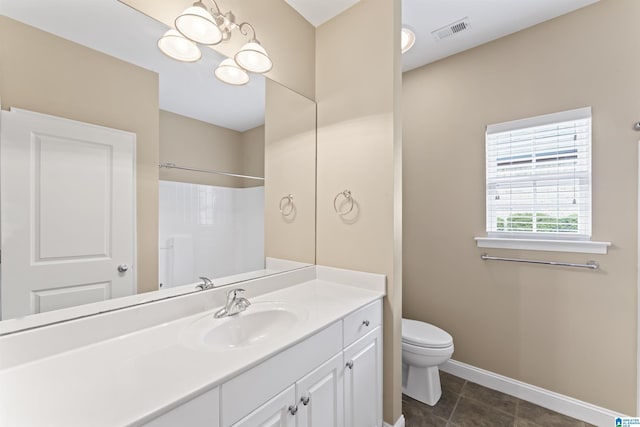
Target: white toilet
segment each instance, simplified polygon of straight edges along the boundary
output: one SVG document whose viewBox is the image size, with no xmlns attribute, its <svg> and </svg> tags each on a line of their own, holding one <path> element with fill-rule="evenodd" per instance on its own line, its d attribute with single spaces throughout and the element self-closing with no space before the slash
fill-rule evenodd
<svg viewBox="0 0 640 427">
<path fill-rule="evenodd" d="M 450 359 L 454 351 L 453 339 L 449 333 L 437 327 L 427 323 L 402 318 L 402 392 L 412 398 L 432 406 L 438 402 L 442 394 L 438 366 Z"/>
</svg>

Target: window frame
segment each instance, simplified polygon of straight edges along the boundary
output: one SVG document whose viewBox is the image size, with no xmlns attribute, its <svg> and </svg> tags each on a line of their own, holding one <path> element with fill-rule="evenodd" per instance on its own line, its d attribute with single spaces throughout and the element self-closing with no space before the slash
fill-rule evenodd
<svg viewBox="0 0 640 427">
<path fill-rule="evenodd" d="M 592 217 L 593 208 L 592 203 L 592 138 L 591 134 L 592 124 L 591 106 L 577 109 L 526 118 L 487 126 L 485 136 L 485 227 L 486 237 L 475 237 L 478 247 L 491 248 L 556 251 L 606 254 L 611 242 L 595 242 L 591 240 L 593 222 Z M 590 119 L 588 141 L 588 194 L 589 200 L 587 204 L 588 213 L 586 215 L 588 222 L 585 229 L 587 233 L 580 234 L 561 232 L 548 233 L 538 232 L 490 231 L 489 216 L 490 210 L 488 202 L 490 187 L 488 164 L 488 135 L 493 134 L 518 130 L 564 122 L 585 119 Z"/>
</svg>

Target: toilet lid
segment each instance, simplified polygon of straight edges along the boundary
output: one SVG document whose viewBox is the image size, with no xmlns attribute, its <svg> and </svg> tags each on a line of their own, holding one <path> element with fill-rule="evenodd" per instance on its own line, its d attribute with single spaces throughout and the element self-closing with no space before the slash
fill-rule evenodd
<svg viewBox="0 0 640 427">
<path fill-rule="evenodd" d="M 403 342 L 421 347 L 434 348 L 444 348 L 453 345 L 453 340 L 451 335 L 445 331 L 433 325 L 423 322 L 407 319 L 402 319 L 402 338 Z"/>
</svg>

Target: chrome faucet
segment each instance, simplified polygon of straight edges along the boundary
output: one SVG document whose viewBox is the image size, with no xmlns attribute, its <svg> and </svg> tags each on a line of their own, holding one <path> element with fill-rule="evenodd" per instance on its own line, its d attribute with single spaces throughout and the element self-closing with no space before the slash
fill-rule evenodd
<svg viewBox="0 0 640 427">
<path fill-rule="evenodd" d="M 212 280 L 206 277 L 198 277 L 205 282 L 196 286 L 196 287 L 202 290 L 210 289 L 214 287 L 215 286 Z"/>
<path fill-rule="evenodd" d="M 246 291 L 238 288 L 230 290 L 227 294 L 227 299 L 225 307 L 217 311 L 214 316 L 216 318 L 221 318 L 236 315 L 241 312 L 247 309 L 251 304 L 245 297 L 240 297 L 237 295 Z"/>
</svg>

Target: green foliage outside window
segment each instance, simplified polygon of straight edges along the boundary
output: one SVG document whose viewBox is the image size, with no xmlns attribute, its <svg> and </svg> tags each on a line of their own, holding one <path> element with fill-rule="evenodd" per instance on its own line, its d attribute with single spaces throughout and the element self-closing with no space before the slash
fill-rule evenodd
<svg viewBox="0 0 640 427">
<path fill-rule="evenodd" d="M 535 216 L 536 230 L 538 232 L 578 232 L 578 214 L 573 214 L 559 218 L 545 214 L 539 213 Z M 533 232 L 533 221 L 534 217 L 533 213 L 515 213 L 506 218 L 497 217 L 497 230 L 511 232 Z"/>
</svg>

